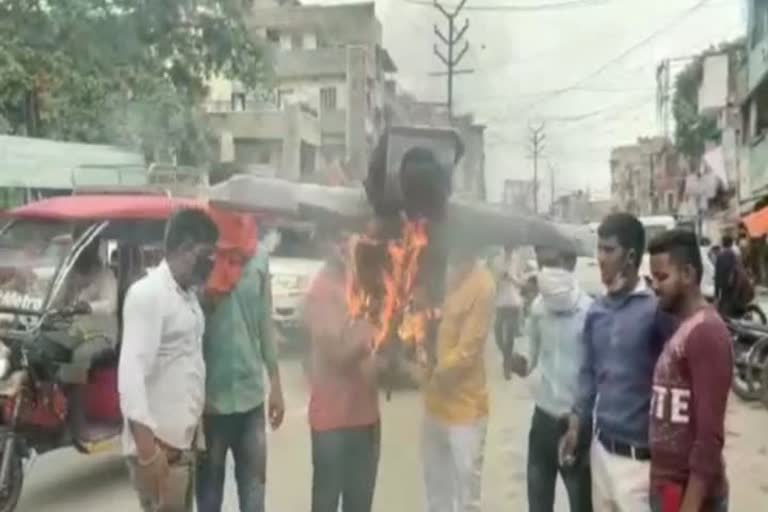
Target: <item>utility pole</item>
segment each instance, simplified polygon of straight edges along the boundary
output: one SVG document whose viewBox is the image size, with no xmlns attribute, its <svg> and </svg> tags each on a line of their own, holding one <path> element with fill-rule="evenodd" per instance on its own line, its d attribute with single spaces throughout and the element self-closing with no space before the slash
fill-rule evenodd
<svg viewBox="0 0 768 512">
<path fill-rule="evenodd" d="M 533 160 L 534 173 L 533 180 L 533 192 L 534 214 L 538 215 L 539 211 L 538 205 L 539 187 L 538 162 L 544 148 L 543 144 L 546 137 L 544 131 L 546 124 L 542 123 L 536 127 L 529 127 L 529 144 L 530 156 Z"/>
<path fill-rule="evenodd" d="M 464 45 L 457 54 L 455 50 L 458 44 L 461 43 L 469 26 L 469 20 L 465 18 L 463 26 L 460 29 L 456 30 L 456 19 L 460 12 L 468 0 L 461 0 L 459 4 L 450 12 L 443 7 L 437 0 L 433 0 L 435 6 L 446 19 L 448 23 L 448 33 L 447 37 L 435 24 L 434 29 L 434 33 L 446 47 L 447 51 L 447 55 L 439 49 L 437 44 L 433 44 L 433 52 L 446 67 L 446 71 L 442 72 L 430 73 L 433 76 L 447 76 L 447 106 L 449 118 L 453 119 L 453 80 L 455 75 L 460 74 L 468 74 L 474 71 L 470 69 L 457 70 L 458 64 L 462 61 L 469 48 L 469 42 L 464 39 Z"/>
<path fill-rule="evenodd" d="M 556 170 L 550 161 L 548 163 L 550 182 L 550 213 L 553 217 L 555 213 L 556 194 L 555 185 L 555 172 Z"/>
</svg>

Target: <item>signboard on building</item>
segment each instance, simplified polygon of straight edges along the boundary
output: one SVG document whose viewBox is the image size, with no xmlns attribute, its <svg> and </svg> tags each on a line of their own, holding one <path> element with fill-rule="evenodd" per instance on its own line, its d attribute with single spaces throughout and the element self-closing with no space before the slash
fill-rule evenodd
<svg viewBox="0 0 768 512">
<path fill-rule="evenodd" d="M 702 82 L 699 89 L 698 100 L 699 113 L 703 115 L 715 114 L 728 105 L 728 95 L 729 59 L 727 54 L 709 55 L 703 60 L 703 69 Z"/>
</svg>

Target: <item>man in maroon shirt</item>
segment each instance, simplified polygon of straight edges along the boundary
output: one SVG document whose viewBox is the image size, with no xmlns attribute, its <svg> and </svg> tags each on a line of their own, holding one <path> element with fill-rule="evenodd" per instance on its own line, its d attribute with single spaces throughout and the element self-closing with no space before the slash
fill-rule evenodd
<svg viewBox="0 0 768 512">
<path fill-rule="evenodd" d="M 679 322 L 677 330 L 665 347 L 657 363 L 654 374 L 650 424 L 651 480 L 650 498 L 653 512 L 726 512 L 728 489 L 723 457 L 724 419 L 732 375 L 732 350 L 728 330 L 715 309 L 708 304 L 701 292 L 702 263 L 696 234 L 681 230 L 671 230 L 658 235 L 649 245 L 650 263 L 654 289 L 659 298 L 660 307 L 676 316 Z"/>
</svg>

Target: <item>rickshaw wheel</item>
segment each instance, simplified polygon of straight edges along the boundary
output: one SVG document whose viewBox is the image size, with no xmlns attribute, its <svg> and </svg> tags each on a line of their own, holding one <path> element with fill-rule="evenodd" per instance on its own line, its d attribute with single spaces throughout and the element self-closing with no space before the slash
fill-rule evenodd
<svg viewBox="0 0 768 512">
<path fill-rule="evenodd" d="M 11 461 L 10 474 L 8 477 L 8 488 L 0 492 L 0 512 L 12 512 L 16 509 L 21 493 L 23 485 L 24 477 L 23 467 L 21 458 L 18 454 L 14 454 Z"/>
</svg>

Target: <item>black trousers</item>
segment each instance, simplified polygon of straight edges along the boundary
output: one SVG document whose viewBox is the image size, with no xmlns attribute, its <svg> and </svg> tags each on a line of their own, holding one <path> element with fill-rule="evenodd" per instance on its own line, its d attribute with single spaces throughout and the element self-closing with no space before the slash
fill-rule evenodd
<svg viewBox="0 0 768 512">
<path fill-rule="evenodd" d="M 568 467 L 560 467 L 558 459 L 559 440 L 567 428 L 567 421 L 563 418 L 555 418 L 537 407 L 534 412 L 529 437 L 527 476 L 529 512 L 553 512 L 555 499 L 556 479 L 559 473 L 566 487 L 571 512 L 592 512 L 591 493 L 591 480 L 589 464 L 589 427 L 583 428 L 575 463 Z"/>
<path fill-rule="evenodd" d="M 502 354 L 503 362 L 503 369 L 505 378 L 509 379 L 511 374 L 511 357 L 514 352 L 514 347 L 515 337 L 520 334 L 520 326 L 522 319 L 522 312 L 520 308 L 510 307 L 498 307 L 496 311 L 495 325 L 494 327 L 496 344 Z"/>
<path fill-rule="evenodd" d="M 313 472 L 311 512 L 337 512 L 340 499 L 343 512 L 370 512 L 372 507 L 380 453 L 380 426 L 378 424 L 364 427 L 323 431 L 311 431 Z"/>
</svg>

